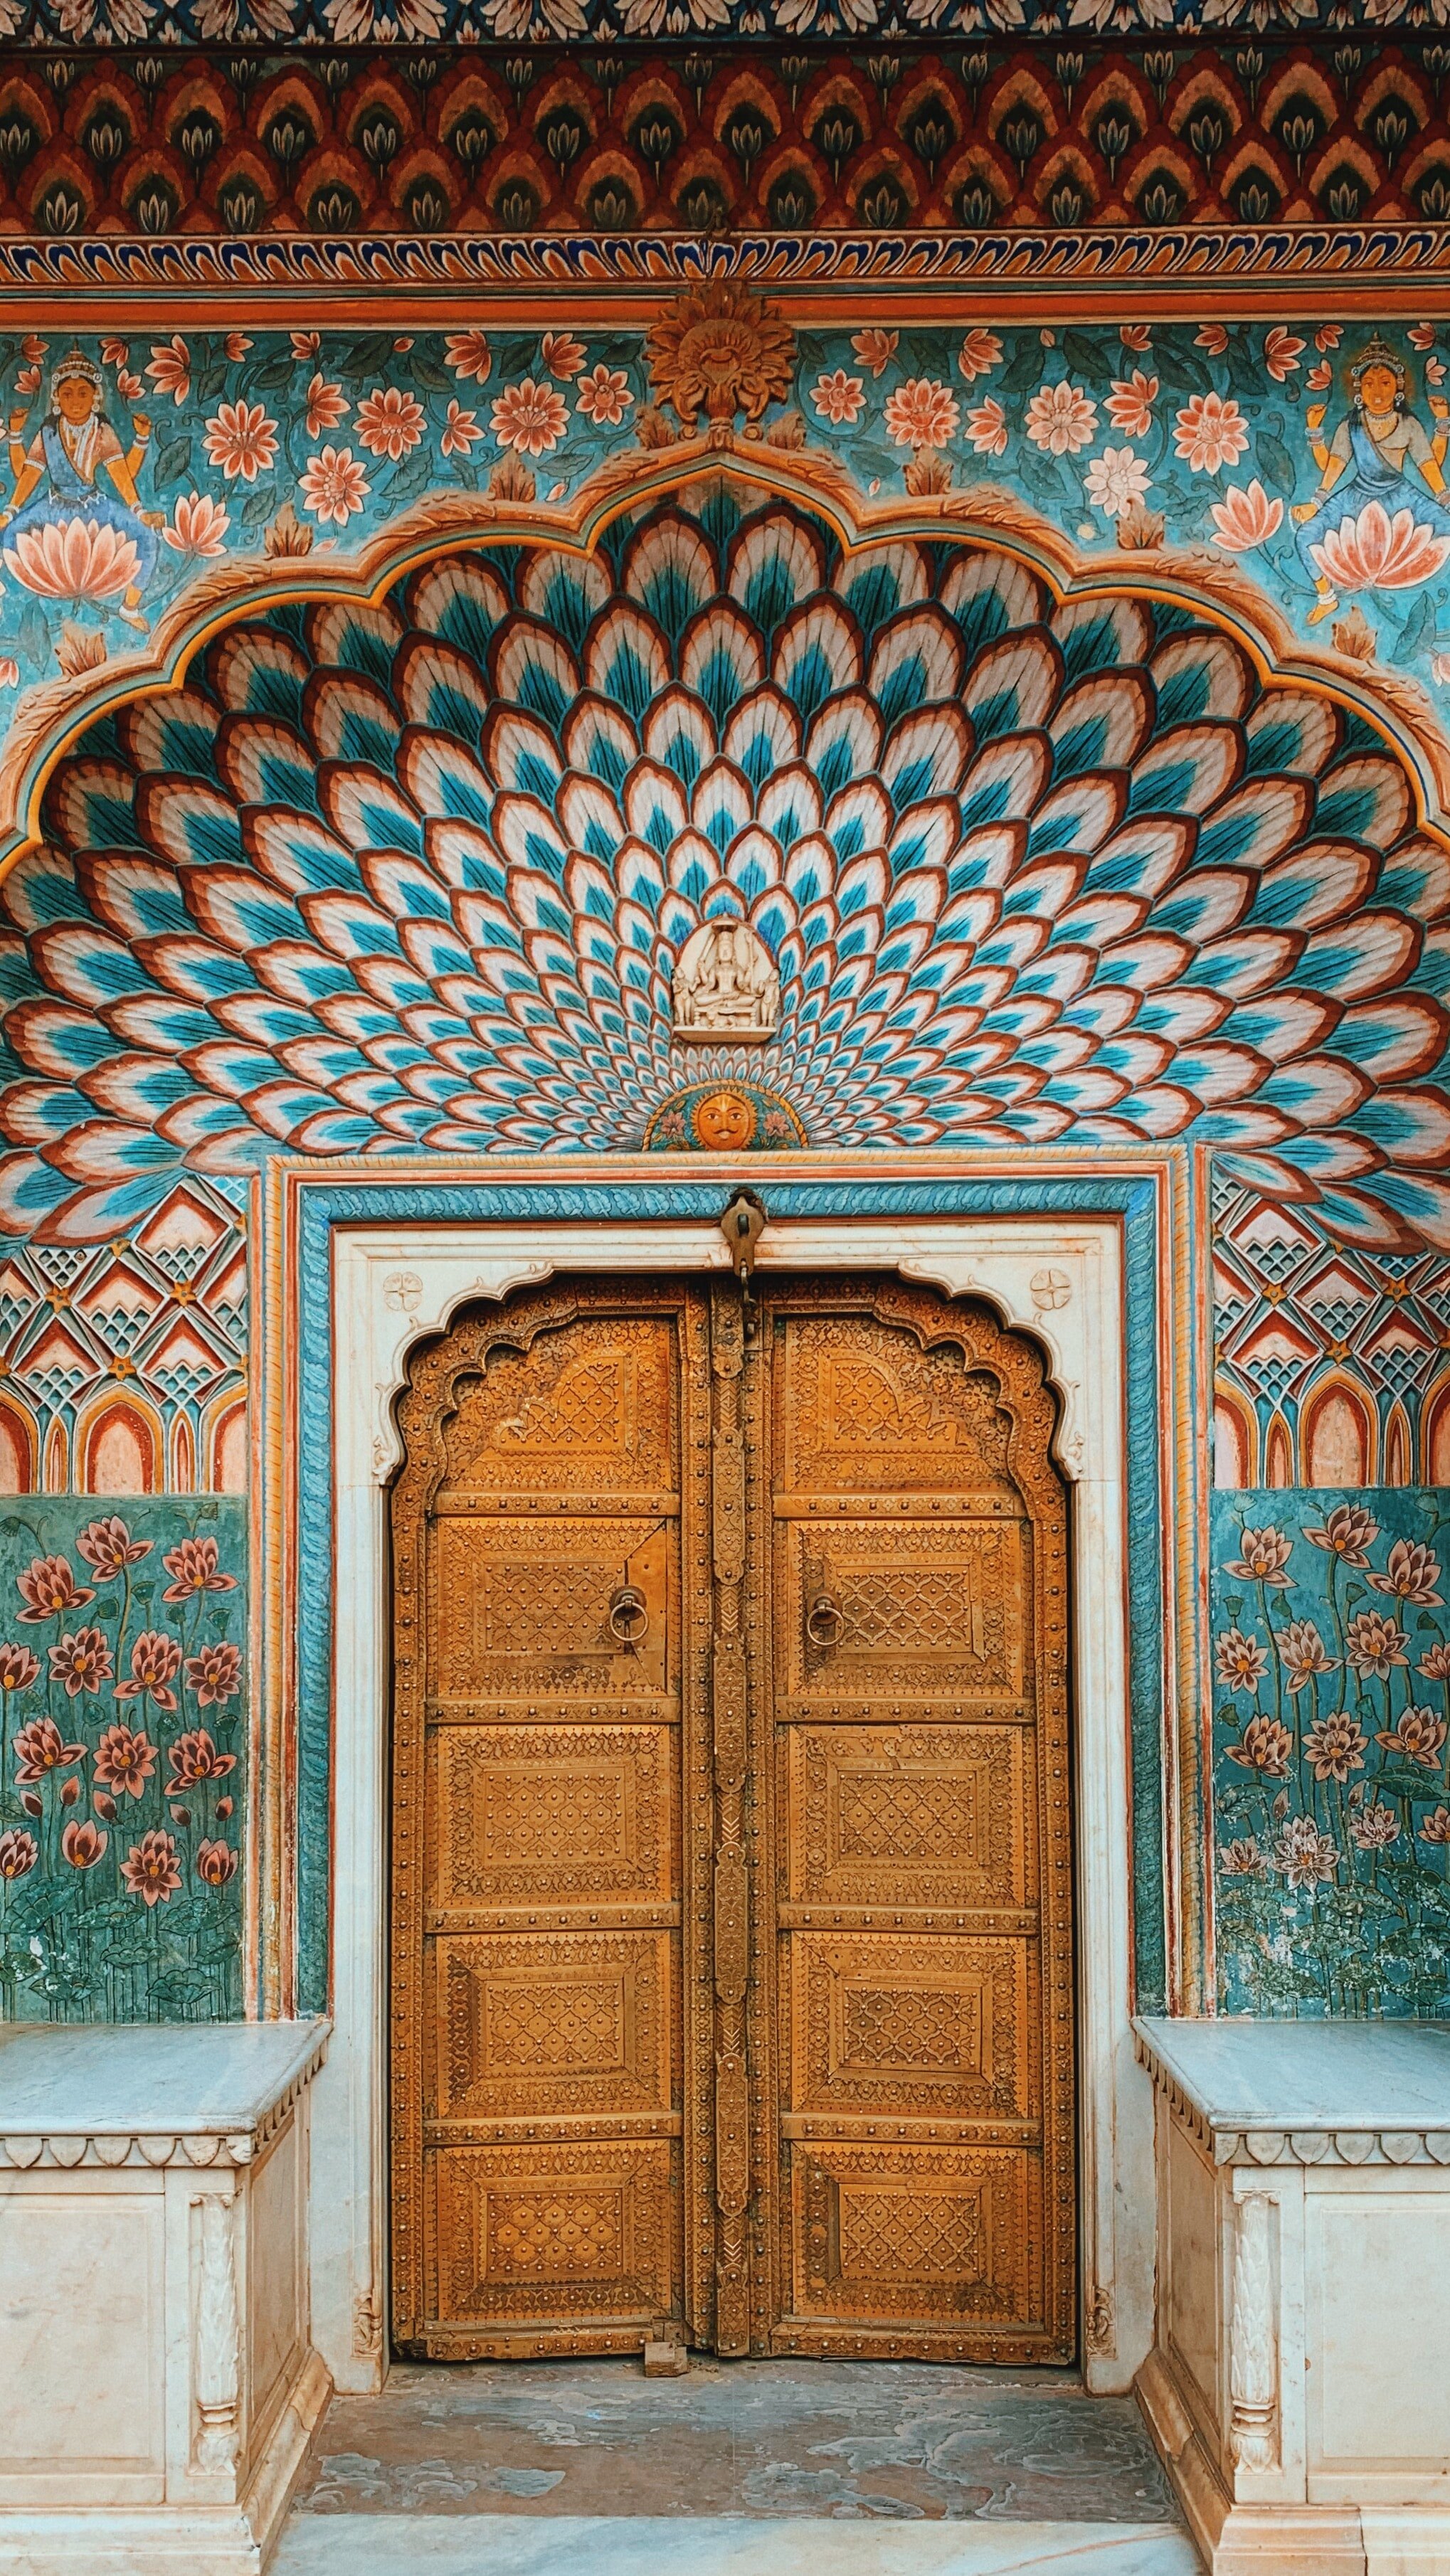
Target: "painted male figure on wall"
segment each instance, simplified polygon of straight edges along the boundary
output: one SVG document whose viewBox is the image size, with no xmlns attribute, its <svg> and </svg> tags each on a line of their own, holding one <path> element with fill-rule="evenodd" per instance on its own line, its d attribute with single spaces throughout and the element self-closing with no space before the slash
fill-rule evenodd
<svg viewBox="0 0 1450 2576">
<path fill-rule="evenodd" d="M 140 606 L 143 587 L 155 561 L 156 530 L 164 524 L 164 514 L 141 506 L 136 478 L 150 442 L 150 420 L 137 413 L 132 418 L 133 442 L 127 452 L 105 414 L 102 369 L 74 347 L 52 370 L 50 405 L 28 450 L 22 443 L 28 412 L 16 407 L 9 417 L 9 461 L 16 481 L 10 505 L 0 513 L 0 529 L 11 532 L 4 549 L 7 567 L 24 586 L 52 597 L 103 599 L 121 593 L 119 616 L 142 634 L 149 626 Z"/>
<path fill-rule="evenodd" d="M 1321 480 L 1317 494 L 1291 512 L 1300 527 L 1297 549 L 1315 585 L 1316 598 L 1307 623 L 1319 624 L 1339 606 L 1337 556 L 1325 540 L 1357 521 L 1362 510 L 1375 503 L 1391 518 L 1408 511 L 1405 558 L 1392 585 L 1386 568 L 1379 577 L 1390 586 L 1405 586 L 1439 569 L 1445 550 L 1430 541 L 1450 538 L 1444 462 L 1450 438 L 1450 401 L 1434 391 L 1427 398 L 1435 427 L 1432 437 L 1411 407 L 1408 370 L 1376 332 L 1349 373 L 1351 406 L 1327 444 L 1322 435 L 1328 405 L 1318 401 L 1307 408 L 1304 420 Z"/>
</svg>

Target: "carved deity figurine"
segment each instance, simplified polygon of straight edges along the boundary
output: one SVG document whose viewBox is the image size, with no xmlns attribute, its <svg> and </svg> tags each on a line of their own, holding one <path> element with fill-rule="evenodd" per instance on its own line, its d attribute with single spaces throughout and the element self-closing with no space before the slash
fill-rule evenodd
<svg viewBox="0 0 1450 2576">
<path fill-rule="evenodd" d="M 705 923 L 692 934 L 682 949 L 673 980 L 674 1034 L 687 1039 L 759 1040 L 774 1034 L 779 1021 L 780 999 L 779 977 L 769 951 L 747 924 L 728 920 Z"/>
</svg>

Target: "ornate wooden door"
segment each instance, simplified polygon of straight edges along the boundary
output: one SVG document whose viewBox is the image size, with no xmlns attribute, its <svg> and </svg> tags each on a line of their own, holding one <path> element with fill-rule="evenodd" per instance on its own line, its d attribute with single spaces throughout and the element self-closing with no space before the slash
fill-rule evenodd
<svg viewBox="0 0 1450 2576">
<path fill-rule="evenodd" d="M 757 1877 L 762 2051 L 766 1978 L 774 1976 L 775 2109 L 756 2139 L 756 2341 L 778 2352 L 1045 2362 L 1070 2358 L 1075 2345 L 1075 2212 L 1065 1493 L 1048 1452 L 1056 1415 L 1037 1350 L 975 1305 L 881 1280 L 783 1284 L 768 1294 L 749 1442 L 761 1461 L 752 1543 L 757 1776 L 770 1784 L 771 1863 Z"/>
<path fill-rule="evenodd" d="M 663 2331 L 725 2352 L 882 2353 L 1013 2361 L 1066 2358 L 1074 2346 L 1074 2210 L 1064 1495 L 1048 1454 L 1054 1414 L 1035 1349 L 974 1306 L 884 1281 L 773 1284 L 752 1316 L 730 1281 L 552 1288 L 462 1323 L 418 1360 L 402 1412 L 407 1460 L 395 1494 L 396 1698 L 394 1793 L 394 2333 L 405 2348 L 442 2356 L 632 2349 Z"/>
<path fill-rule="evenodd" d="M 705 1300 L 697 1289 L 547 1291 L 463 1324 L 421 1359 L 402 1407 L 407 1459 L 394 1496 L 396 1610 L 394 1815 L 393 2254 L 395 2337 L 436 2357 L 633 2348 L 685 2312 L 683 2204 L 694 2162 L 684 2116 L 687 2055 L 708 2069 L 709 2052 L 694 2045 L 683 1960 L 683 1782 L 700 1694 L 702 1642 L 686 1612 L 707 1586 Z"/>
</svg>

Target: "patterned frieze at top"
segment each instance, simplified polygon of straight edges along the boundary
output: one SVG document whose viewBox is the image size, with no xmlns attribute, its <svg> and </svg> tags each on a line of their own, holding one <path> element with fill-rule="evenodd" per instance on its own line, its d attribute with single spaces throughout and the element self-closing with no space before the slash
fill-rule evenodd
<svg viewBox="0 0 1450 2576">
<path fill-rule="evenodd" d="M 1424 0 L 3 0 L 3 32 L 10 40 L 71 48 L 84 44 L 306 44 L 335 49 L 377 45 L 401 48 L 447 41 L 518 46 L 562 42 L 641 42 L 654 48 L 766 38 L 775 42 L 969 40 L 981 38 L 1089 43 L 1108 34 L 1157 43 L 1200 33 L 1219 43 L 1318 33 L 1329 43 L 1363 28 L 1379 35 L 1388 24 L 1424 25 Z"/>
<path fill-rule="evenodd" d="M 203 238 L 351 242 L 363 235 L 512 239 L 540 231 L 610 243 L 637 233 L 688 232 L 718 247 L 742 234 L 927 235 L 1148 230 L 1165 244 L 1174 227 L 1441 224 L 1450 213 L 1449 43 L 1295 32 L 1292 43 L 1251 26 L 1195 32 L 1203 0 L 1145 49 L 1120 8 L 1105 44 L 1044 9 L 1006 41 L 977 39 L 961 8 L 949 25 L 921 16 L 904 32 L 853 0 L 854 38 L 792 1 L 688 0 L 656 25 L 586 0 L 523 0 L 507 17 L 469 0 L 407 0 L 385 23 L 348 0 L 355 51 L 324 42 L 324 0 L 253 1 L 221 23 L 211 0 L 189 0 L 161 21 L 150 0 L 64 0 L 65 46 L 45 13 L 0 0 L 0 233 L 65 243 L 129 235 L 155 241 L 173 261 Z"/>
</svg>

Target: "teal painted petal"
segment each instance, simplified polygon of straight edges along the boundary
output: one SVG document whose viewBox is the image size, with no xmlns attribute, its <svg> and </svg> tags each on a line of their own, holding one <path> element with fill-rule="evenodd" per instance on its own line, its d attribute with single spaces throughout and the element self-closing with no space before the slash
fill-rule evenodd
<svg viewBox="0 0 1450 2576">
<path fill-rule="evenodd" d="M 1370 1139 L 1390 1161 L 1417 1167 L 1450 1168 L 1450 1104 L 1443 1092 L 1422 1086 L 1414 1088 L 1381 1089 L 1365 1100 L 1349 1122 L 1356 1132 Z"/>
<path fill-rule="evenodd" d="M 864 650 L 859 625 L 839 602 L 825 595 L 808 601 L 793 609 L 775 636 L 770 665 L 773 680 L 807 721 L 834 695 L 861 682 L 864 666 Z"/>
<path fill-rule="evenodd" d="M 655 620 L 634 606 L 619 604 L 602 616 L 592 633 L 582 662 L 585 683 L 591 691 L 620 706 L 637 726 L 672 677 L 668 640 Z M 535 705 L 534 697 L 525 697 L 521 703 Z M 541 701 L 536 711 L 546 712 Z"/>
<path fill-rule="evenodd" d="M 485 674 L 468 655 L 431 636 L 416 635 L 406 640 L 393 683 L 399 703 L 408 722 L 474 751 L 479 747 L 492 697 Z M 371 754 L 346 753 L 333 756 L 371 758 Z"/>
<path fill-rule="evenodd" d="M 1050 611 L 1047 588 L 1027 567 L 975 548 L 956 553 L 948 562 L 939 594 L 942 605 L 955 620 L 967 654 L 972 656 L 1007 633 L 1042 624 Z"/>
<path fill-rule="evenodd" d="M 442 638 L 469 661 L 481 666 L 486 660 L 492 637 L 510 613 L 508 595 L 494 568 L 475 550 L 465 554 L 447 557 L 416 574 L 406 589 L 407 620 L 425 636 Z"/>
<path fill-rule="evenodd" d="M 1414 820 L 1409 779 L 1403 764 L 1387 756 L 1363 755 L 1340 761 L 1320 782 L 1314 829 L 1321 835 L 1350 838 L 1382 850 L 1395 842 Z"/>
<path fill-rule="evenodd" d="M 1061 675 L 1060 657 L 1047 636 L 1038 631 L 1006 638 L 981 654 L 970 673 L 961 697 L 979 744 L 1043 726 L 1057 701 Z"/>
<path fill-rule="evenodd" d="M 734 539 L 729 551 L 727 588 L 754 623 L 767 633 L 773 632 L 791 612 L 821 590 L 826 579 L 827 552 L 821 531 L 785 511 L 768 511 L 747 522 Z"/>
<path fill-rule="evenodd" d="M 1191 728 L 1213 719 L 1235 726 L 1248 715 L 1258 695 L 1258 683 L 1247 656 L 1223 634 L 1200 629 L 1172 636 L 1157 646 L 1148 665 L 1157 696 L 1157 723 L 1161 735 L 1180 727 Z"/>
<path fill-rule="evenodd" d="M 525 555 L 518 578 L 519 605 L 543 625 L 559 632 L 576 655 L 581 652 L 591 623 L 610 598 L 611 586 L 604 564 L 595 556 L 582 556 L 553 549 L 542 549 Z M 649 600 L 645 601 L 652 614 L 658 614 Z M 640 594 L 633 584 L 627 583 L 637 598 Z"/>
<path fill-rule="evenodd" d="M 1234 784 L 1242 762 L 1242 735 L 1236 725 L 1206 721 L 1160 732 L 1152 748 L 1135 769 L 1129 799 L 1129 813 L 1204 814 L 1223 797 Z"/>
</svg>

